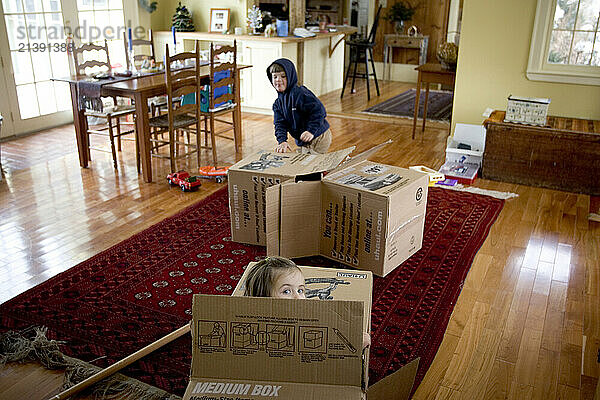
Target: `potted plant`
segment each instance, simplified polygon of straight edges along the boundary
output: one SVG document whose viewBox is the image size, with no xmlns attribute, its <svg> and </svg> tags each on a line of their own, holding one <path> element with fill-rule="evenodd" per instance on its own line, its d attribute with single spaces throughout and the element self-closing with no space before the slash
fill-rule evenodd
<svg viewBox="0 0 600 400">
<path fill-rule="evenodd" d="M 402 1 L 398 1 L 391 6 L 388 10 L 386 15 L 386 19 L 395 23 L 395 29 L 398 34 L 402 34 L 405 21 L 411 20 L 418 6 L 413 6 L 408 2 Z"/>
</svg>

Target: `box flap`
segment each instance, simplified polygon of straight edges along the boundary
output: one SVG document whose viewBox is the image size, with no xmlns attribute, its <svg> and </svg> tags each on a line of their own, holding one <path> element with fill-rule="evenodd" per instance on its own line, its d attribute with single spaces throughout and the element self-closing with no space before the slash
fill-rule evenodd
<svg viewBox="0 0 600 400">
<path fill-rule="evenodd" d="M 272 382 L 283 382 L 361 387 L 362 364 L 361 355 L 364 305 L 362 301 L 302 301 L 286 299 L 224 296 L 194 294 L 193 298 L 192 379 L 204 378 Z"/>
<path fill-rule="evenodd" d="M 397 190 L 425 176 L 423 173 L 403 168 L 383 164 L 370 161 L 363 161 L 358 163 L 329 174 L 322 181 L 350 187 L 380 195 L 388 196 Z"/>
<path fill-rule="evenodd" d="M 330 172 L 333 173 L 339 170 L 349 167 L 358 163 L 366 160 L 372 155 L 376 153 L 384 147 L 393 142 L 390 138 L 389 140 L 373 147 L 363 152 L 351 157 L 347 160 L 343 162 L 340 166 L 339 166 Z"/>
<path fill-rule="evenodd" d="M 370 400 L 405 400 L 409 399 L 412 388 L 417 371 L 419 362 L 419 357 L 392 374 L 387 376 L 369 388 L 367 399 Z"/>
<path fill-rule="evenodd" d="M 457 148 L 459 143 L 463 143 L 471 145 L 471 151 L 481 152 L 485 149 L 486 131 L 485 126 L 480 125 L 457 123 L 452 138 L 455 143 L 451 148 Z M 462 151 L 470 151 L 468 150 L 461 150 Z"/>
<path fill-rule="evenodd" d="M 323 154 L 280 153 L 260 151 L 239 161 L 228 170 L 231 171 L 247 171 L 257 173 L 267 173 L 271 175 L 277 175 L 291 177 L 318 172 L 324 172 L 336 167 L 354 150 L 355 146 L 334 152 Z"/>
<path fill-rule="evenodd" d="M 290 258 L 315 255 L 319 253 L 321 198 L 321 181 L 309 181 L 296 183 L 287 183 L 280 185 L 279 200 L 275 199 L 275 193 L 267 197 L 267 255 L 278 255 Z M 276 227 L 275 219 L 280 221 Z M 278 243 L 274 242 L 276 237 L 278 237 Z M 278 231 L 278 235 L 274 233 L 274 229 Z M 276 206 L 279 212 L 276 216 Z"/>
<path fill-rule="evenodd" d="M 266 209 L 265 207 L 266 221 L 266 239 L 267 255 L 280 255 L 280 250 L 279 246 L 280 242 L 280 216 L 281 204 L 280 200 L 281 190 L 281 185 L 275 185 L 266 189 L 265 195 Z"/>
</svg>

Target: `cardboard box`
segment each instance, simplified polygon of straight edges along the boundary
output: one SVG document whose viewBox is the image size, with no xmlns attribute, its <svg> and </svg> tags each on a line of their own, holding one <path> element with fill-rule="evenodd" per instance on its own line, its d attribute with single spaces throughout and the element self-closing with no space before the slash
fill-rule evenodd
<svg viewBox="0 0 600 400">
<path fill-rule="evenodd" d="M 194 295 L 192 326 L 192 365 L 190 382 L 184 395 L 183 400 L 246 400 L 272 397 L 295 400 L 357 400 L 366 398 L 370 400 L 404 400 L 409 398 L 418 364 L 415 360 L 371 387 L 365 396 L 365 371 L 361 355 L 362 335 L 370 318 L 371 297 L 372 277 L 370 272 L 308 267 L 300 267 L 307 281 L 307 291 L 314 299 L 325 298 L 329 301 L 313 301 L 266 298 L 243 297 L 245 277 L 254 263 L 251 263 L 231 296 Z M 355 301 L 342 300 L 347 298 L 359 299 Z"/>
<path fill-rule="evenodd" d="M 485 128 L 481 125 L 476 125 L 457 123 L 455 129 L 454 135 L 447 138 L 446 157 L 445 162 L 465 163 L 476 164 L 480 168 L 482 163 L 485 146 L 486 134 Z M 458 146 L 461 143 L 467 144 L 471 146 L 471 150 L 459 149 Z"/>
<path fill-rule="evenodd" d="M 229 206 L 231 221 L 232 240 L 237 242 L 260 245 L 266 245 L 266 214 L 265 189 L 270 186 L 294 180 L 320 179 L 322 173 L 338 166 L 353 151 L 354 147 L 321 155 L 314 155 L 291 153 L 278 153 L 262 151 L 245 158 L 228 169 Z"/>
<path fill-rule="evenodd" d="M 427 199 L 428 175 L 419 172 L 364 160 L 340 166 L 319 181 L 311 182 L 285 183 L 268 188 L 266 196 L 267 210 L 267 254 L 291 258 L 315 255 L 320 255 L 359 269 L 368 270 L 383 277 L 421 248 Z"/>
</svg>

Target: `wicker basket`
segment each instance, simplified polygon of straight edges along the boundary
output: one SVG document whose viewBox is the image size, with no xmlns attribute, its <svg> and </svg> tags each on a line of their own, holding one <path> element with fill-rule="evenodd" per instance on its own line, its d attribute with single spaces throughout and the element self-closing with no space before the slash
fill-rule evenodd
<svg viewBox="0 0 600 400">
<path fill-rule="evenodd" d="M 545 126 L 546 124 L 549 102 L 550 104 L 550 99 L 542 98 L 534 98 L 518 97 L 509 95 L 506 116 L 504 122 L 522 123 L 530 125 Z"/>
</svg>

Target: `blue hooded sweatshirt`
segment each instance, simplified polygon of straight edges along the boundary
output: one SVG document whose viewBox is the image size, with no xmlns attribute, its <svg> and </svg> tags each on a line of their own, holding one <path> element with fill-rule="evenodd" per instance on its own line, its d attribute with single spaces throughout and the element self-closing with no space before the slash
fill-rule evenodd
<svg viewBox="0 0 600 400">
<path fill-rule="evenodd" d="M 304 86 L 299 86 L 296 69 L 292 61 L 284 58 L 276 59 L 273 64 L 278 64 L 282 66 L 285 72 L 287 79 L 287 86 L 284 92 L 278 92 L 278 96 L 273 105 L 275 133 L 278 143 L 286 142 L 289 134 L 294 138 L 298 146 L 303 146 L 308 144 L 299 139 L 301 134 L 305 131 L 312 133 L 315 138 L 319 136 L 329 129 L 329 124 L 325 118 L 326 114 L 325 108 L 321 102 L 309 89 Z M 272 83 L 272 76 L 269 65 L 267 69 L 268 80 Z"/>
</svg>

